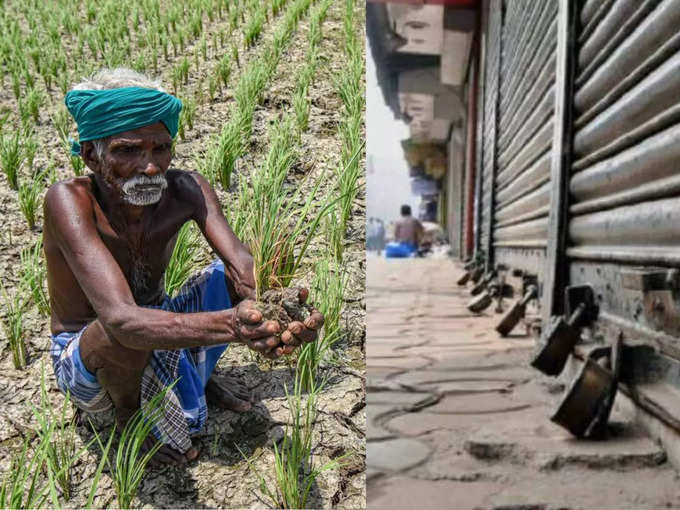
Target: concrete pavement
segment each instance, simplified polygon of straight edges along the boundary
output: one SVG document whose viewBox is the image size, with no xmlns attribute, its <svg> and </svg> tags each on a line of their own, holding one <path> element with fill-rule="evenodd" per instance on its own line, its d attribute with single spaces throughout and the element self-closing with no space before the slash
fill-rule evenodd
<svg viewBox="0 0 680 510">
<path fill-rule="evenodd" d="M 612 417 L 615 436 L 606 441 L 578 441 L 548 419 L 563 388 L 556 380 L 539 375 L 527 362 L 535 341 L 519 333 L 503 340 L 493 329 L 500 318 L 491 308 L 479 317 L 466 311 L 470 291 L 455 284 L 463 269 L 449 259 L 384 259 L 369 255 L 367 262 L 367 358 L 368 386 L 367 503 L 369 509 L 592 509 L 633 509 L 680 508 L 680 480 L 667 461 L 664 451 L 614 410 Z"/>
</svg>

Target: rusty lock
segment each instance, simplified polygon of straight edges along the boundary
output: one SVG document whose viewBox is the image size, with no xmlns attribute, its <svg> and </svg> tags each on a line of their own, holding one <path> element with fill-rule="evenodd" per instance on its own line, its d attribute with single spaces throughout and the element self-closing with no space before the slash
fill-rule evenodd
<svg viewBox="0 0 680 510">
<path fill-rule="evenodd" d="M 586 322 L 594 319 L 597 315 L 597 308 L 595 304 L 591 286 L 571 286 L 566 289 L 569 319 L 565 321 L 563 317 L 557 316 L 552 317 L 542 341 L 530 364 L 535 368 L 547 375 L 555 376 L 561 373 L 573 348 L 580 341 L 580 327 Z M 574 297 L 578 297 L 578 305 L 573 309 Z"/>
<path fill-rule="evenodd" d="M 478 264 L 471 272 L 471 274 L 470 279 L 476 284 L 478 283 L 484 274 L 484 268 L 483 264 Z"/>
<path fill-rule="evenodd" d="M 570 431 L 575 437 L 585 437 L 598 438 L 605 437 L 608 431 L 607 424 L 616 394 L 620 375 L 622 344 L 622 336 L 620 333 L 612 346 L 596 347 L 589 352 L 577 376 L 570 385 L 550 420 Z M 601 364 L 606 358 L 609 362 L 609 369 Z"/>
<path fill-rule="evenodd" d="M 513 291 L 511 285 L 494 283 L 486 290 L 477 296 L 467 305 L 467 309 L 471 312 L 476 313 L 481 313 L 492 304 L 494 298 L 503 297 L 512 297 Z"/>
<path fill-rule="evenodd" d="M 518 323 L 525 316 L 526 307 L 531 300 L 537 297 L 537 288 L 533 285 L 529 285 L 524 295 L 521 300 L 517 301 L 496 327 L 496 331 L 503 337 L 507 336 Z"/>
<path fill-rule="evenodd" d="M 483 278 L 477 282 L 475 286 L 470 290 L 470 295 L 475 296 L 480 293 L 486 288 L 496 275 L 496 270 L 491 270 L 485 274 Z"/>
</svg>

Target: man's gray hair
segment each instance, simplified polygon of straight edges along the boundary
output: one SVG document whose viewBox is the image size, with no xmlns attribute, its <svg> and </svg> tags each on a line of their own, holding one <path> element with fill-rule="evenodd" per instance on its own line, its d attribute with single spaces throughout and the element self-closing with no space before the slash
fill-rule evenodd
<svg viewBox="0 0 680 510">
<path fill-rule="evenodd" d="M 161 85 L 159 80 L 154 80 L 143 74 L 127 68 L 117 68 L 113 69 L 103 69 L 73 86 L 71 90 L 104 90 L 127 87 L 137 87 L 153 89 L 165 92 Z M 107 138 L 92 140 L 96 155 L 101 160 L 111 138 Z"/>
</svg>

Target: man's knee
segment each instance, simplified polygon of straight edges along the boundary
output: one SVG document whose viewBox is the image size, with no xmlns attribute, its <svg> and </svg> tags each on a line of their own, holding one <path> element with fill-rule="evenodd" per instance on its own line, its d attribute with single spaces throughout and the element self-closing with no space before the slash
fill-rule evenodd
<svg viewBox="0 0 680 510">
<path fill-rule="evenodd" d="M 99 321 L 95 320 L 86 329 L 80 337 L 80 355 L 85 367 L 94 374 L 99 369 L 114 366 L 120 369 L 125 369 L 133 371 L 143 371 L 148 364 L 151 352 L 130 349 L 122 345 L 116 340 L 110 337 Z"/>
</svg>

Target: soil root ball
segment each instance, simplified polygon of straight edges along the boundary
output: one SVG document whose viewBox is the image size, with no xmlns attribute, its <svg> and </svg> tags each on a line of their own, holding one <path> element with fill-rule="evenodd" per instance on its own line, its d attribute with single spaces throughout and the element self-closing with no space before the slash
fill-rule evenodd
<svg viewBox="0 0 680 510">
<path fill-rule="evenodd" d="M 313 308 L 310 304 L 306 303 L 300 304 L 298 297 L 301 288 L 295 287 L 282 289 L 273 289 L 265 291 L 256 305 L 257 309 L 263 314 L 264 320 L 276 320 L 282 325 L 282 332 L 287 328 L 290 322 L 297 321 L 304 322 L 310 315 Z"/>
</svg>

